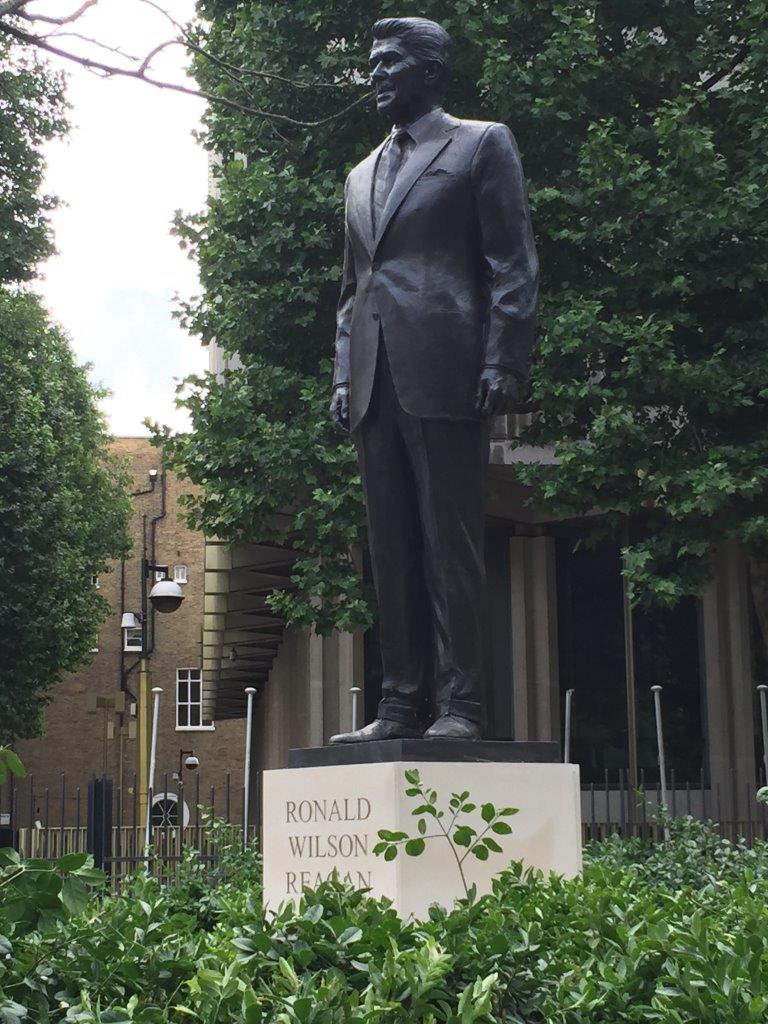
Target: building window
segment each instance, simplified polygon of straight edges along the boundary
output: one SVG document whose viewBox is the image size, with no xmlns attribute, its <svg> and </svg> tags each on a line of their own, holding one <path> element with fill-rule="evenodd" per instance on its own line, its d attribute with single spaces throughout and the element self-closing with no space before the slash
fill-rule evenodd
<svg viewBox="0 0 768 1024">
<path fill-rule="evenodd" d="M 183 801 L 180 809 L 178 794 L 170 792 L 156 794 L 152 799 L 151 824 L 153 828 L 188 826 L 190 819 L 190 813 L 188 805 Z"/>
<path fill-rule="evenodd" d="M 214 729 L 214 722 L 203 719 L 202 704 L 202 693 L 201 672 L 200 668 L 185 668 L 177 670 L 176 688 L 177 692 L 177 717 L 176 726 L 178 730 L 193 730 Z"/>
<path fill-rule="evenodd" d="M 128 652 L 133 651 L 142 651 L 142 629 L 139 625 L 138 627 L 129 627 L 124 630 L 124 651 Z"/>
<path fill-rule="evenodd" d="M 169 578 L 169 565 L 155 565 L 155 582 L 160 582 Z"/>
<path fill-rule="evenodd" d="M 187 566 L 182 564 L 178 564 L 174 566 L 174 582 L 181 584 L 185 584 L 188 582 L 187 571 Z"/>
<path fill-rule="evenodd" d="M 606 539 L 592 545 L 581 543 L 587 532 L 574 525 L 557 527 L 558 620 L 561 708 L 567 688 L 575 689 L 572 729 L 572 760 L 579 763 L 582 783 L 617 784 L 620 769 L 628 774 L 632 747 L 638 771 L 648 785 L 655 785 L 659 778 L 651 685 L 663 685 L 668 771 L 675 770 L 677 782 L 696 786 L 706 765 L 706 730 L 702 673 L 700 669 L 698 604 L 695 598 L 685 598 L 672 608 L 649 610 L 633 609 L 631 650 L 625 641 L 624 601 L 619 542 Z M 629 703 L 627 665 L 628 656 L 634 668 L 634 708 Z"/>
</svg>

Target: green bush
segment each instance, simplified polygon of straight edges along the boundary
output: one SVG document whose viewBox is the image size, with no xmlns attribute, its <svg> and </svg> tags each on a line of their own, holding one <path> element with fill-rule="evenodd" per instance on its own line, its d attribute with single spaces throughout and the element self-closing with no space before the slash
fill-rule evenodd
<svg viewBox="0 0 768 1024">
<path fill-rule="evenodd" d="M 473 1024 L 499 1020 L 509 1024 L 620 1024 L 651 1021 L 669 1024 L 756 1024 L 768 1020 L 768 843 L 750 848 L 720 839 L 713 827 L 687 819 L 671 823 L 672 841 L 665 846 L 615 839 L 588 847 L 581 879 L 548 879 L 514 864 L 496 879 L 492 893 L 473 902 L 462 900 L 450 913 L 434 908 L 427 922 L 405 922 L 386 904 L 332 880 L 305 894 L 298 909 L 288 908 L 266 922 L 262 911 L 258 858 L 252 849 L 240 854 L 236 835 L 219 839 L 230 866 L 211 872 L 191 854 L 184 863 L 180 884 L 169 886 L 140 874 L 114 896 L 95 892 L 85 909 L 73 908 L 18 928 L 7 912 L 8 886 L 0 887 L 0 921 L 7 934 L 0 942 L 0 1019 L 11 1023 L 64 1021 L 161 1024 L 192 1021 L 255 1024 Z"/>
</svg>

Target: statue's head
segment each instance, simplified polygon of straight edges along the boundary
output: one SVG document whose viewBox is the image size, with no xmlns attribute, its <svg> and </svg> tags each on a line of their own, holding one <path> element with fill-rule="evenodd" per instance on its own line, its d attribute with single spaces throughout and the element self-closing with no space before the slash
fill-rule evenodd
<svg viewBox="0 0 768 1024">
<path fill-rule="evenodd" d="M 407 120 L 410 113 L 440 102 L 445 93 L 451 45 L 451 38 L 445 29 L 437 23 L 427 19 L 415 18 L 388 18 L 377 21 L 373 27 L 374 40 L 370 57 L 371 79 L 376 92 L 377 111 L 393 121 Z"/>
</svg>

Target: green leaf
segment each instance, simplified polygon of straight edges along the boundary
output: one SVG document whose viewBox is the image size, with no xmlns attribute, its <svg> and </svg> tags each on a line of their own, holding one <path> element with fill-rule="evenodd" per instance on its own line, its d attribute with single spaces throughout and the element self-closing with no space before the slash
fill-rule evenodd
<svg viewBox="0 0 768 1024">
<path fill-rule="evenodd" d="M 80 879 L 72 875 L 68 875 L 63 881 L 60 892 L 60 897 L 61 901 L 70 913 L 76 915 L 82 913 L 86 908 L 90 898 L 88 890 L 84 883 Z"/>
<path fill-rule="evenodd" d="M 58 870 L 68 872 L 74 872 L 84 867 L 91 857 L 88 853 L 70 853 L 59 858 L 56 862 L 56 866 Z"/>
<path fill-rule="evenodd" d="M 396 846 L 389 846 L 386 850 L 384 854 L 384 860 L 389 862 L 395 859 L 397 855 L 398 851 Z"/>
<path fill-rule="evenodd" d="M 472 848 L 471 853 L 479 860 L 484 861 L 488 860 L 489 856 L 489 851 L 484 845 L 478 844 Z"/>
<path fill-rule="evenodd" d="M 477 831 L 466 825 L 457 827 L 455 830 L 452 837 L 454 843 L 460 846 L 469 847 Z"/>
<path fill-rule="evenodd" d="M 502 847 L 490 836 L 486 836 L 482 838 L 482 843 L 490 850 L 497 853 L 503 853 Z"/>
<path fill-rule="evenodd" d="M 308 997 L 299 997 L 293 1001 L 292 1006 L 293 1011 L 299 1021 L 303 1024 L 309 1020 L 313 1007 L 313 1000 Z"/>
<path fill-rule="evenodd" d="M 487 823 L 491 822 L 496 815 L 496 809 L 492 803 L 483 803 L 481 810 L 481 818 Z"/>
<path fill-rule="evenodd" d="M 409 839 L 405 844 L 405 851 L 408 856 L 419 856 L 425 850 L 425 840 L 420 838 Z"/>
<path fill-rule="evenodd" d="M 493 832 L 499 835 L 506 835 L 511 834 L 512 830 L 511 826 L 505 822 L 497 821 L 490 826 Z"/>
<path fill-rule="evenodd" d="M 16 753 L 12 750 L 8 748 L 4 748 L 2 755 L 6 765 L 12 774 L 17 777 L 25 777 L 27 773 L 24 764 Z"/>
</svg>

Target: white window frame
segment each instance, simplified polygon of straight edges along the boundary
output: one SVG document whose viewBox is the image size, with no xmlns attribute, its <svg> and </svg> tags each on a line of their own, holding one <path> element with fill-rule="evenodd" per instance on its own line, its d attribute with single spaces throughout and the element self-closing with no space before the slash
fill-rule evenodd
<svg viewBox="0 0 768 1024">
<path fill-rule="evenodd" d="M 123 630 L 124 635 L 123 640 L 123 652 L 142 652 L 142 629 L 140 625 L 135 627 L 129 627 Z M 135 639 L 138 638 L 138 645 L 134 644 L 129 644 L 129 635 Z"/>
<path fill-rule="evenodd" d="M 169 578 L 169 565 L 156 565 L 155 568 L 155 583 L 170 579 Z"/>
<path fill-rule="evenodd" d="M 91 582 L 92 586 L 96 589 L 100 589 L 100 577 L 96 574 L 91 574 Z"/>
<path fill-rule="evenodd" d="M 191 819 L 190 810 L 186 802 L 182 800 L 181 810 L 182 816 L 182 820 L 173 825 L 169 824 L 156 824 L 153 822 L 152 827 L 157 829 L 178 828 L 180 823 L 183 828 L 188 828 Z M 152 803 L 152 809 L 153 813 L 157 804 L 164 803 L 175 806 L 178 816 L 178 807 L 179 801 L 178 794 L 171 792 L 166 793 L 159 793 L 153 796 Z"/>
<path fill-rule="evenodd" d="M 186 584 L 188 580 L 187 564 L 176 564 L 174 567 L 174 572 L 173 581 L 178 584 Z"/>
<path fill-rule="evenodd" d="M 214 721 L 204 722 L 202 718 L 202 669 L 194 667 L 185 667 L 176 669 L 176 731 L 192 732 L 209 731 L 215 731 L 215 725 Z M 187 707 L 187 723 L 193 716 L 193 709 L 199 709 L 200 720 L 199 724 L 179 724 L 179 707 Z M 200 701 L 191 701 L 189 694 L 189 685 L 194 682 L 198 682 L 200 688 L 199 693 Z M 187 684 L 187 697 L 186 701 L 180 701 L 180 684 Z"/>
</svg>

